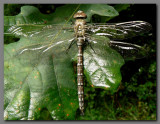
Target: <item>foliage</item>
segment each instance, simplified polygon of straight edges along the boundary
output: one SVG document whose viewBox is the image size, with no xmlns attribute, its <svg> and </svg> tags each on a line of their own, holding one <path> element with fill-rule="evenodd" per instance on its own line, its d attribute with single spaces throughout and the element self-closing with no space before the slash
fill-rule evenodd
<svg viewBox="0 0 160 124">
<path fill-rule="evenodd" d="M 93 85 L 90 85 L 91 81 L 86 76 L 85 83 L 85 106 L 86 110 L 85 112 L 85 116 L 79 116 L 79 114 L 76 115 L 76 120 L 155 120 L 156 118 L 156 75 L 155 48 L 156 45 L 155 40 L 155 36 L 153 35 L 150 39 L 146 39 L 149 37 L 144 35 L 142 39 L 138 40 L 137 38 L 136 44 L 137 42 L 141 44 L 141 40 L 145 40 L 146 42 L 149 46 L 148 47 L 150 48 L 149 57 L 145 59 L 128 62 L 123 66 L 121 70 L 123 78 L 120 86 L 118 91 L 114 94 L 111 94 L 107 91 L 103 89 L 96 89 L 91 86 Z M 40 120 L 49 120 L 53 119 L 53 115 L 51 115 L 49 111 L 45 108 L 40 108 L 40 113 L 37 118 Z M 115 17 L 109 17 L 107 18 L 103 16 L 99 19 L 97 15 L 96 16 L 94 15 L 92 19 L 94 20 L 98 20 L 98 22 L 111 21 L 115 22 L 114 21 L 118 18 L 118 22 L 119 21 L 121 16 Z M 128 5 L 121 4 L 117 5 L 113 5 L 118 12 L 122 11 L 123 12 L 122 10 L 127 10 L 124 12 L 128 12 L 132 11 L 132 5 Z M 50 10 L 54 12 L 56 8 L 64 5 L 53 5 L 49 11 L 45 13 L 50 13 Z M 120 12 L 120 15 L 124 15 L 128 17 L 130 16 L 130 14 L 121 14 Z M 8 11 L 11 9 L 5 9 L 6 14 L 7 13 L 11 13 Z M 22 6 L 20 5 L 10 5 L 13 9 L 13 6 L 18 6 Z M 7 85 L 8 89 L 12 85 Z M 41 5 L 33 5 L 39 7 L 37 6 L 42 7 Z M 13 92 L 9 92 L 11 93 L 15 93 L 14 89 Z M 76 110 L 77 104 L 74 110 L 75 111 Z M 26 97 L 22 98 L 22 100 Z M 131 66 L 136 65 L 133 67 Z M 29 102 L 29 99 L 28 101 L 25 102 Z M 7 104 L 4 105 L 7 106 Z"/>
</svg>

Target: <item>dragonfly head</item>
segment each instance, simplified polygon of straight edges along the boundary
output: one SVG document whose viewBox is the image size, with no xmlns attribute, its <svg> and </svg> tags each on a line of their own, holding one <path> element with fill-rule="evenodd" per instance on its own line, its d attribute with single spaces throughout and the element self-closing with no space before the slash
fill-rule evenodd
<svg viewBox="0 0 160 124">
<path fill-rule="evenodd" d="M 87 16 L 83 11 L 79 10 L 74 16 L 75 19 L 82 18 L 83 19 L 87 18 Z"/>
</svg>

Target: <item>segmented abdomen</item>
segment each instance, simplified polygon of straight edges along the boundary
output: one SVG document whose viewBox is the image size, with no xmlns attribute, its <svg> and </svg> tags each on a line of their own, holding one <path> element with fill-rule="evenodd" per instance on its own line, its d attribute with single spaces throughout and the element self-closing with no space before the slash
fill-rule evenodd
<svg viewBox="0 0 160 124">
<path fill-rule="evenodd" d="M 81 114 L 84 114 L 84 96 L 83 81 L 83 50 L 82 45 L 83 39 L 79 38 L 77 42 L 78 48 L 77 64 L 77 76 L 78 90 L 78 96 L 79 104 L 79 108 L 81 112 Z"/>
</svg>

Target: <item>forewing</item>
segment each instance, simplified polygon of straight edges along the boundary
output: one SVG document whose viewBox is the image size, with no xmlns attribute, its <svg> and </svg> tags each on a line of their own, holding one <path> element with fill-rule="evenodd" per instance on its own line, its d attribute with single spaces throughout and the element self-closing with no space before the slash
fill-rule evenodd
<svg viewBox="0 0 160 124">
<path fill-rule="evenodd" d="M 17 35 L 22 38 L 21 39 L 18 44 L 18 47 L 13 50 L 15 55 L 12 56 L 14 57 L 23 58 L 26 62 L 31 64 L 32 63 L 34 64 L 40 62 L 40 58 L 41 59 L 45 57 L 51 56 L 51 54 L 56 54 L 58 50 L 59 51 L 66 53 L 65 52 L 69 46 L 69 45 L 74 39 L 74 32 L 70 31 L 69 30 L 70 25 L 66 25 L 65 29 L 59 26 L 53 25 L 41 26 L 39 27 L 38 25 L 32 26 L 34 25 L 29 25 L 27 26 L 19 26 L 10 28 L 10 32 L 15 35 Z M 25 41 L 22 40 L 27 40 Z M 21 42 L 22 41 L 24 42 Z"/>
<path fill-rule="evenodd" d="M 142 33 L 144 33 L 150 31 L 152 27 L 148 22 L 142 21 L 132 21 L 128 22 L 120 23 L 100 24 L 96 24 L 88 25 L 87 28 L 87 32 L 90 33 L 94 33 L 96 35 L 102 36 L 106 36 L 110 38 L 112 40 L 121 40 L 129 38 L 134 37 L 141 34 Z"/>
<path fill-rule="evenodd" d="M 8 33 L 14 35 L 18 37 L 23 37 L 28 38 L 32 40 L 45 41 L 45 42 L 50 41 L 56 38 L 61 33 L 65 33 L 67 31 L 73 32 L 73 26 L 68 24 L 60 25 L 60 24 L 44 25 L 46 24 L 41 25 L 43 24 L 37 25 L 39 24 L 33 25 L 35 24 L 30 24 L 26 25 L 27 24 L 23 25 L 14 25 L 9 28 L 7 32 Z"/>
</svg>

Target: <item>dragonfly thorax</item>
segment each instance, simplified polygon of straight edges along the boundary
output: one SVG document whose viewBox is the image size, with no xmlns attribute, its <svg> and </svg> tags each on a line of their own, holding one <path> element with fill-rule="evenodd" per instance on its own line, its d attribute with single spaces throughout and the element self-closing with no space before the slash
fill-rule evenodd
<svg viewBox="0 0 160 124">
<path fill-rule="evenodd" d="M 87 18 L 87 16 L 83 11 L 79 10 L 74 16 L 75 20 L 76 19 L 74 27 L 75 35 L 78 39 L 78 37 L 83 37 L 84 39 L 85 35 L 85 25 L 86 23 L 85 18 Z"/>
<path fill-rule="evenodd" d="M 85 27 L 86 21 L 83 19 L 76 19 L 74 27 L 75 35 L 77 37 L 85 37 L 85 31 L 86 33 Z"/>
</svg>

